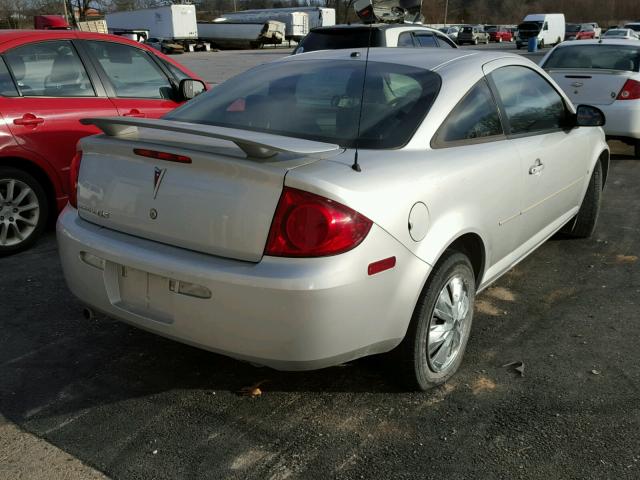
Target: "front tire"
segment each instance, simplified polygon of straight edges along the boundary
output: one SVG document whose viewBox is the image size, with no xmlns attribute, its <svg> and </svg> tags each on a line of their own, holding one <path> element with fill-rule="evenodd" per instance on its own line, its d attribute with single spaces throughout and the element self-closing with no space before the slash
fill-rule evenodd
<svg viewBox="0 0 640 480">
<path fill-rule="evenodd" d="M 574 220 L 565 227 L 564 232 L 576 238 L 590 238 L 596 227 L 601 205 L 602 189 L 602 166 L 599 160 L 595 166 L 586 193 L 579 211 Z"/>
<path fill-rule="evenodd" d="M 444 383 L 456 373 L 462 361 L 471 329 L 476 288 L 473 269 L 467 255 L 450 250 L 437 264 L 420 296 L 414 311 L 406 336 L 398 348 L 400 362 L 401 374 L 407 387 L 413 390 L 427 390 Z"/>
<path fill-rule="evenodd" d="M 42 233 L 46 225 L 48 216 L 48 206 L 46 194 L 40 183 L 31 175 L 21 170 L 11 167 L 0 167 L 0 256 L 4 256 L 24 250 L 30 247 Z"/>
</svg>

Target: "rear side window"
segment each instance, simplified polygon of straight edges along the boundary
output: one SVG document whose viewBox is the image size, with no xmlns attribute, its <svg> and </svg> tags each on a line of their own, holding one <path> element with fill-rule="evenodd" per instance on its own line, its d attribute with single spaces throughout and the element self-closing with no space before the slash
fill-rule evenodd
<svg viewBox="0 0 640 480">
<path fill-rule="evenodd" d="M 636 72 L 640 70 L 640 46 L 629 45 L 610 45 L 604 44 L 586 45 L 572 45 L 555 49 L 549 58 L 543 66 L 546 69 L 606 69 L 624 71 L 634 71 Z"/>
<path fill-rule="evenodd" d="M 500 137 L 504 135 L 498 109 L 486 80 L 482 79 L 466 95 L 451 112 L 436 134 L 433 144 L 436 148 L 440 147 L 454 146 L 458 144 L 479 143 L 490 140 L 494 137 Z"/>
<path fill-rule="evenodd" d="M 86 97 L 95 96 L 95 92 L 84 67 L 75 49 L 70 41 L 48 41 L 46 42 L 34 43 L 14 48 L 5 53 L 5 59 L 13 75 L 20 93 L 24 96 L 72 97 Z"/>
<path fill-rule="evenodd" d="M 14 82 L 10 75 L 5 62 L 3 59 L 0 59 L 0 95 L 8 97 L 18 96 L 18 92 Z"/>
<path fill-rule="evenodd" d="M 113 42 L 89 41 L 87 44 L 91 52 L 100 65 L 107 76 L 115 91 L 116 96 L 122 98 L 147 98 L 152 99 L 171 98 L 173 90 L 168 78 L 160 68 L 146 52 L 138 48 Z"/>
<path fill-rule="evenodd" d="M 563 100 L 559 93 L 541 76 L 536 72 L 526 67 L 514 66 L 508 66 L 496 70 L 490 74 L 501 102 L 505 111 L 511 135 L 533 134 L 551 130 L 558 130 L 562 128 L 565 122 L 566 114 L 566 108 Z"/>
</svg>

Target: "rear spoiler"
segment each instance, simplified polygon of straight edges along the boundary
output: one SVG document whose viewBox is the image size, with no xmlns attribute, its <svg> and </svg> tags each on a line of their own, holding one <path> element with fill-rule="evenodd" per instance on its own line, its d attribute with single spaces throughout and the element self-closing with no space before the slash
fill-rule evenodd
<svg viewBox="0 0 640 480">
<path fill-rule="evenodd" d="M 261 158 L 269 158 L 281 152 L 303 155 L 309 155 L 329 152 L 341 149 L 338 145 L 253 131 L 159 119 L 149 119 L 118 117 L 80 119 L 80 123 L 84 125 L 94 125 L 104 132 L 108 136 L 116 137 L 136 133 L 139 128 L 146 128 L 226 140 L 235 143 L 248 157 Z"/>
</svg>

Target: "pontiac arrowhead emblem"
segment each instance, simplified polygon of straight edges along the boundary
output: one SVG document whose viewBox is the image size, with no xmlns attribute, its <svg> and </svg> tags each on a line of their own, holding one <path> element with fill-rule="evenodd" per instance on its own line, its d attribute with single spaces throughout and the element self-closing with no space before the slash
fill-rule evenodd
<svg viewBox="0 0 640 480">
<path fill-rule="evenodd" d="M 155 199 L 157 195 L 159 189 L 161 185 L 163 179 L 166 172 L 166 169 L 161 169 L 157 167 L 155 167 L 154 172 L 154 183 L 153 198 Z"/>
</svg>

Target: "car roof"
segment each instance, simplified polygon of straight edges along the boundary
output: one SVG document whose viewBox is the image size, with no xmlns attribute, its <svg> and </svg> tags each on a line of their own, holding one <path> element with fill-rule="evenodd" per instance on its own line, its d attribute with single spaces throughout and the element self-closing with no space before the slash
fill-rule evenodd
<svg viewBox="0 0 640 480">
<path fill-rule="evenodd" d="M 0 30 L 0 45 L 18 40 L 27 39 L 31 41 L 36 41 L 53 40 L 63 38 L 94 39 L 100 39 L 136 45 L 139 45 L 139 42 L 115 35 L 92 32 L 86 32 L 75 30 L 26 30 Z"/>
<path fill-rule="evenodd" d="M 369 60 L 379 62 L 402 64 L 422 68 L 433 71 L 445 65 L 464 60 L 466 62 L 474 63 L 481 66 L 490 61 L 505 58 L 512 58 L 519 61 L 524 58 L 519 55 L 497 51 L 491 51 L 456 49 L 426 48 L 422 49 L 410 48 L 392 48 L 377 47 L 369 49 Z M 355 51 L 361 54 L 356 58 L 364 60 L 367 52 L 366 48 L 321 50 L 285 57 L 276 61 L 334 60 L 343 59 L 353 59 L 352 55 Z"/>
<path fill-rule="evenodd" d="M 555 48 L 570 48 L 575 46 L 588 45 L 616 45 L 633 46 L 634 44 L 629 42 L 625 40 L 611 39 L 601 39 L 599 40 L 581 40 L 578 42 L 565 42 L 560 44 Z"/>
<path fill-rule="evenodd" d="M 423 29 L 431 31 L 437 31 L 439 30 L 421 24 L 407 23 L 401 23 L 393 24 L 383 23 L 363 24 L 357 23 L 359 24 L 340 24 L 332 26 L 316 27 L 310 30 L 313 32 L 317 32 L 335 30 L 363 29 L 374 28 L 380 30 L 386 30 L 398 28 L 410 28 Z"/>
</svg>

